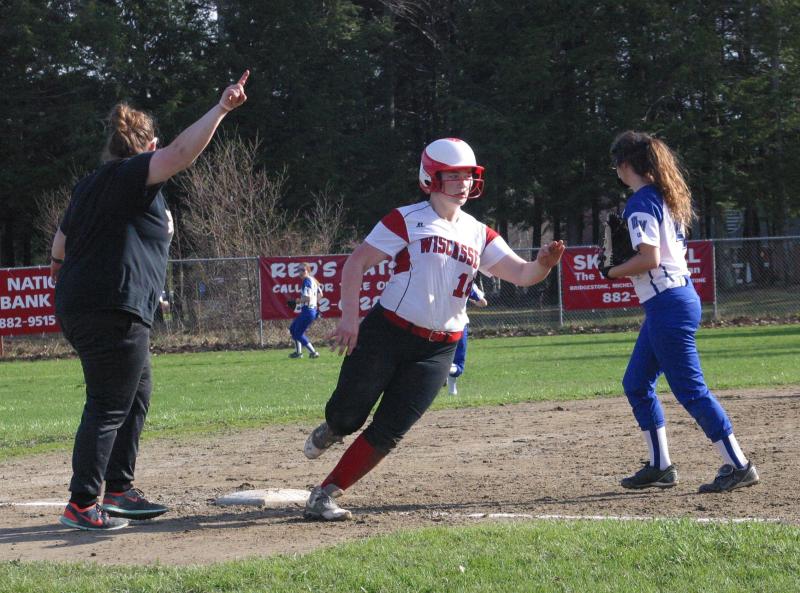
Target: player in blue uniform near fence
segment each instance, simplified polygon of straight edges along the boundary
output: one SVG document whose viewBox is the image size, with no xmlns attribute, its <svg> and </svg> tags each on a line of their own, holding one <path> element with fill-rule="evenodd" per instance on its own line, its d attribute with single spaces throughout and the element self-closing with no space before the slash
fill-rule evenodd
<svg viewBox="0 0 800 593">
<path fill-rule="evenodd" d="M 303 281 L 300 298 L 301 310 L 290 326 L 290 331 L 296 350 L 290 354 L 289 358 L 302 358 L 302 348 L 305 347 L 309 350 L 310 358 L 318 358 L 319 354 L 315 349 L 305 334 L 308 329 L 319 316 L 318 299 L 322 294 L 320 284 L 313 275 L 309 263 L 302 264 L 301 277 Z"/>
<path fill-rule="evenodd" d="M 691 283 L 685 258 L 686 248 L 685 230 L 695 216 L 691 203 L 691 195 L 676 157 L 664 142 L 643 133 L 628 131 L 617 137 L 611 147 L 612 164 L 622 182 L 635 192 L 628 198 L 623 214 L 636 255 L 619 265 L 600 268 L 606 278 L 630 277 L 646 314 L 623 380 L 623 386 L 650 451 L 650 461 L 635 474 L 622 480 L 621 485 L 626 488 L 671 487 L 678 483 L 677 472 L 670 459 L 663 411 L 656 393 L 657 378 L 663 373 L 677 399 L 694 418 L 725 461 L 712 483 L 700 485 L 700 492 L 723 492 L 755 484 L 760 480 L 755 467 L 743 453 L 733 433 L 732 424 L 725 411 L 706 386 L 696 346 L 695 334 L 700 322 L 701 308 L 699 298 Z"/>
<path fill-rule="evenodd" d="M 464 326 L 463 333 L 457 345 L 447 381 L 448 391 L 450 395 L 457 395 L 457 380 L 464 372 L 466 363 L 467 343 L 469 324 Z M 488 303 L 482 290 L 473 284 L 468 300 L 478 307 L 486 307 Z"/>
</svg>

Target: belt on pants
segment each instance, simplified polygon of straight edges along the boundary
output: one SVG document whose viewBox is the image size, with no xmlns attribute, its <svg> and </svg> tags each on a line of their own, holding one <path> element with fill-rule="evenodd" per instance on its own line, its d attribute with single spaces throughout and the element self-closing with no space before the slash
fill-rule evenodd
<svg viewBox="0 0 800 593">
<path fill-rule="evenodd" d="M 391 311 L 384 309 L 383 312 L 385 318 L 393 325 L 420 337 L 432 342 L 438 342 L 449 343 L 456 342 L 462 337 L 463 331 L 453 332 L 434 330 L 418 326 L 404 319 Z"/>
</svg>

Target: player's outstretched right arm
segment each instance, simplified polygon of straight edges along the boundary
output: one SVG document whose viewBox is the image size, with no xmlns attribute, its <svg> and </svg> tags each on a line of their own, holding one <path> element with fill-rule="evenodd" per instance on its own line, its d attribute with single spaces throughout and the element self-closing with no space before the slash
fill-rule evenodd
<svg viewBox="0 0 800 593">
<path fill-rule="evenodd" d="M 491 274 L 519 286 L 529 286 L 542 281 L 549 274 L 550 270 L 558 264 L 566 246 L 562 241 L 554 241 L 541 247 L 534 262 L 528 262 L 511 252 L 489 269 Z"/>
<path fill-rule="evenodd" d="M 243 104 L 248 99 L 243 88 L 249 76 L 249 70 L 245 70 L 238 82 L 226 88 L 217 104 L 197 121 L 182 132 L 165 148 L 156 150 L 150 161 L 147 182 L 148 186 L 164 182 L 174 175 L 190 166 L 207 146 L 225 115 Z"/>
<path fill-rule="evenodd" d="M 347 259 L 342 271 L 340 308 L 342 312 L 342 317 L 334 332 L 328 337 L 332 339 L 331 350 L 338 350 L 340 355 L 345 352 L 349 355 L 355 347 L 357 342 L 360 319 L 359 306 L 359 296 L 364 274 L 368 269 L 389 257 L 386 253 L 366 243 L 362 243 Z"/>
</svg>

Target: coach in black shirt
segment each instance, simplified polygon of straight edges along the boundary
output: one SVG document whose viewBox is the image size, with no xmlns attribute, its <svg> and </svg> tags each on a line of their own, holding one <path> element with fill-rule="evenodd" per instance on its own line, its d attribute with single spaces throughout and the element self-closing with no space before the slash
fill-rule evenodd
<svg viewBox="0 0 800 593">
<path fill-rule="evenodd" d="M 55 304 L 57 316 L 65 336 L 80 356 L 85 378 L 87 398 L 73 451 L 70 500 L 59 521 L 67 526 L 88 530 L 110 530 L 125 527 L 130 519 L 149 519 L 167 512 L 167 507 L 147 500 L 133 484 L 139 438 L 149 406 L 151 387 L 149 348 L 150 330 L 164 284 L 169 247 L 173 232 L 172 219 L 160 188 L 172 176 L 188 167 L 206 147 L 225 115 L 245 102 L 244 86 L 250 72 L 246 72 L 237 83 L 226 88 L 218 104 L 163 149 L 158 149 L 152 117 L 121 103 L 114 107 L 109 117 L 109 134 L 102 166 L 81 180 L 76 186 L 53 243 L 51 270 L 57 280 Z M 106 484 L 102 505 L 97 502 L 104 480 Z"/>
</svg>

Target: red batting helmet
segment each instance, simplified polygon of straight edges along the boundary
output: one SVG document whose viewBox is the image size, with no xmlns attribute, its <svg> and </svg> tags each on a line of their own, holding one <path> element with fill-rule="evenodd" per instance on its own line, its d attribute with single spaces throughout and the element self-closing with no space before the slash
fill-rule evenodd
<svg viewBox="0 0 800 593">
<path fill-rule="evenodd" d="M 484 167 L 477 165 L 474 153 L 470 146 L 465 142 L 456 138 L 446 138 L 437 140 L 428 145 L 422 153 L 419 174 L 419 183 L 423 192 L 429 194 L 433 191 L 442 192 L 441 181 L 437 173 L 448 171 L 471 170 L 473 177 L 472 186 L 468 195 L 470 199 L 479 197 L 482 193 L 484 181 L 482 177 Z"/>
</svg>

